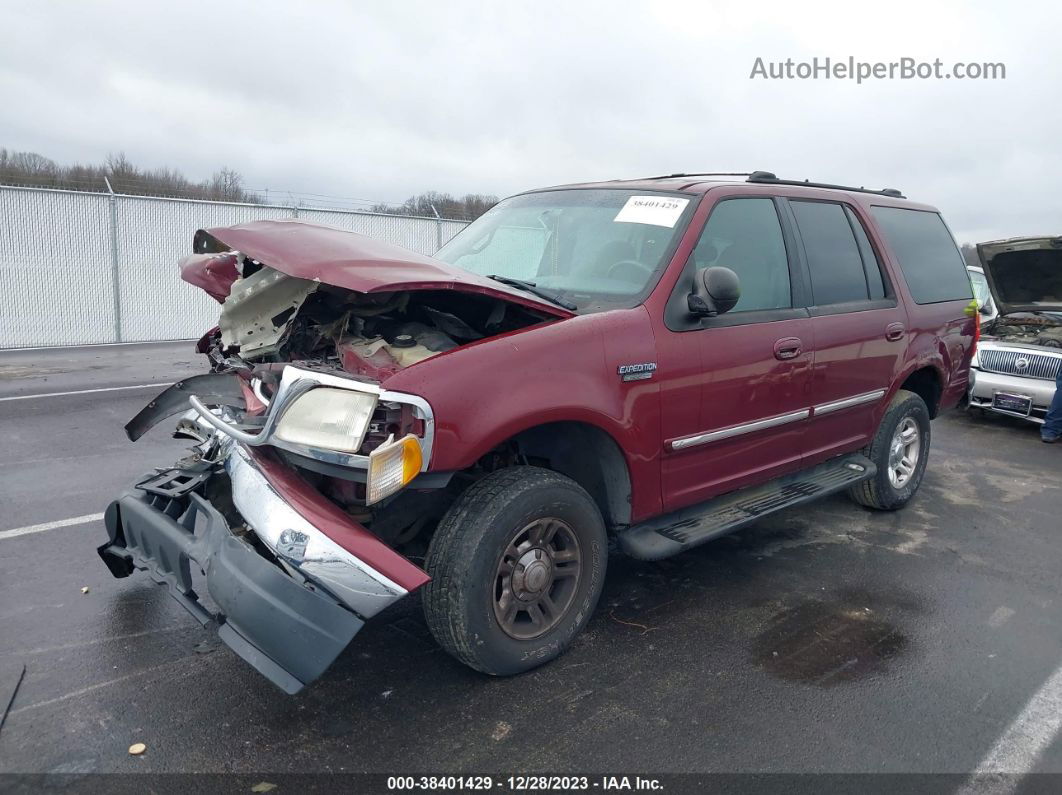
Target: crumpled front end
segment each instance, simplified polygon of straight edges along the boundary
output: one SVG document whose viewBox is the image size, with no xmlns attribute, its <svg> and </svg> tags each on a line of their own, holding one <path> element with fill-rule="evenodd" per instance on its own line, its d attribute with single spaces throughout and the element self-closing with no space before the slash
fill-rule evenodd
<svg viewBox="0 0 1062 795">
<path fill-rule="evenodd" d="M 454 498 L 453 472 L 430 471 L 436 424 L 430 404 L 421 396 L 388 389 L 387 381 L 399 372 L 462 347 L 569 317 L 573 313 L 490 280 L 351 232 L 295 222 L 258 222 L 197 233 L 192 254 L 181 262 L 181 276 L 222 303 L 218 325 L 201 339 L 196 349 L 207 357 L 211 372 L 182 380 L 155 398 L 125 426 L 132 442 L 165 418 L 178 416 L 176 436 L 195 441 L 191 455 L 172 467 L 147 475 L 110 505 L 105 516 L 110 539 L 99 552 L 116 578 L 145 570 L 204 624 L 216 624 L 221 638 L 244 659 L 288 693 L 319 677 L 368 619 L 429 580 L 405 555 L 423 556 L 430 530 Z M 194 580 L 205 576 L 205 591 L 197 592 Z"/>
<path fill-rule="evenodd" d="M 283 442 L 283 418 L 299 400 L 317 389 L 349 389 L 375 406 L 385 395 L 373 386 L 333 377 L 288 367 L 268 406 L 256 401 L 262 385 L 247 386 L 234 374 L 206 376 L 192 385 L 210 393 L 209 399 L 189 393 L 188 381 L 173 386 L 128 425 L 131 437 L 177 406 L 195 405 L 178 422 L 178 434 L 197 441 L 190 455 L 172 467 L 144 477 L 107 507 L 105 518 L 109 539 L 98 551 L 114 576 L 122 578 L 143 569 L 205 626 L 216 626 L 220 638 L 234 651 L 285 692 L 294 693 L 320 676 L 371 617 L 429 580 L 427 574 L 380 539 L 307 480 L 313 473 L 292 464 L 284 455 L 329 466 L 328 454 L 309 445 Z M 357 454 L 336 453 L 352 476 L 368 478 L 370 461 Z M 418 464 L 424 456 L 423 437 L 416 441 Z M 195 579 L 205 580 L 205 594 L 197 592 Z M 234 406 L 243 390 L 247 391 L 242 409 Z"/>
</svg>

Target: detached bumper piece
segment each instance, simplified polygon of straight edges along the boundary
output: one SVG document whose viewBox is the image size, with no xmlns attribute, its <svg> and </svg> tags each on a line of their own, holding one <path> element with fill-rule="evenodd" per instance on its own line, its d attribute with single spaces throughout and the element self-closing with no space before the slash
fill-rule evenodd
<svg viewBox="0 0 1062 795">
<path fill-rule="evenodd" d="M 220 512 L 199 494 L 176 486 L 165 490 L 155 478 L 144 483 L 152 489 L 134 488 L 109 505 L 104 517 L 110 541 L 99 548 L 99 554 L 115 577 L 126 577 L 135 569 L 147 571 L 154 581 L 167 587 L 171 595 L 205 626 L 217 624 L 219 637 L 237 654 L 285 692 L 293 694 L 321 675 L 362 627 L 365 622 L 326 593 L 298 581 L 257 551 L 248 540 L 234 533 Z M 209 595 L 220 611 L 216 615 L 205 607 L 194 590 L 191 573 L 193 565 L 204 573 Z"/>
</svg>

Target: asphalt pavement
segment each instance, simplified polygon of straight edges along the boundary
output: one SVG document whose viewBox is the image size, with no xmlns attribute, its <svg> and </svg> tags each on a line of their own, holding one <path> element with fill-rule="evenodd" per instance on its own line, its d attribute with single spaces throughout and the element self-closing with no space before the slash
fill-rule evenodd
<svg viewBox="0 0 1062 795">
<path fill-rule="evenodd" d="M 132 478 L 176 459 L 185 447 L 161 427 L 132 445 L 120 426 L 169 382 L 203 370 L 191 342 L 0 353 L 0 691 L 24 664 L 26 672 L 0 735 L 0 772 L 494 772 L 970 772 L 987 763 L 1026 771 L 1062 773 L 1062 741 L 1057 734 L 1062 660 L 1062 446 L 1042 445 L 1034 425 L 953 411 L 934 421 L 931 459 L 921 492 L 901 513 L 871 513 L 840 496 L 772 516 L 745 530 L 667 561 L 648 564 L 613 555 L 598 612 L 570 652 L 550 665 L 516 678 L 494 679 L 469 670 L 438 649 L 428 632 L 415 594 L 374 618 L 323 678 L 293 698 L 278 691 L 204 630 L 144 574 L 113 580 L 95 552 L 106 533 L 96 516 Z M 126 751 L 136 741 L 148 747 L 140 757 Z"/>
</svg>

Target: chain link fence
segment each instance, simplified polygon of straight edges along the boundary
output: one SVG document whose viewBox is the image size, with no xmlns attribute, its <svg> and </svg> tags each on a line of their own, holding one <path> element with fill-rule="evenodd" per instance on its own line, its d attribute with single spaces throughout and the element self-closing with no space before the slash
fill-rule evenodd
<svg viewBox="0 0 1062 795">
<path fill-rule="evenodd" d="M 200 290 L 180 280 L 176 263 L 191 251 L 192 236 L 197 229 L 232 225 L 255 220 L 293 217 L 343 228 L 409 248 L 420 253 L 432 254 L 468 223 L 463 221 L 276 205 L 259 205 L 0 186 L 0 348 L 72 345 L 196 338 L 216 323 L 219 305 Z"/>
</svg>

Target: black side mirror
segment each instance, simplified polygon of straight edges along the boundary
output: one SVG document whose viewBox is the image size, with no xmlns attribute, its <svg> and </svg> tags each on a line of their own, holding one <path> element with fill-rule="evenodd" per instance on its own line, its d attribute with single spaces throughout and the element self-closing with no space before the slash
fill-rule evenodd
<svg viewBox="0 0 1062 795">
<path fill-rule="evenodd" d="M 706 268 L 699 272 L 695 279 L 694 290 L 688 297 L 688 308 L 691 313 L 700 316 L 712 317 L 730 310 L 735 306 L 740 298 L 740 280 L 734 271 L 725 267 L 714 266 Z"/>
</svg>

